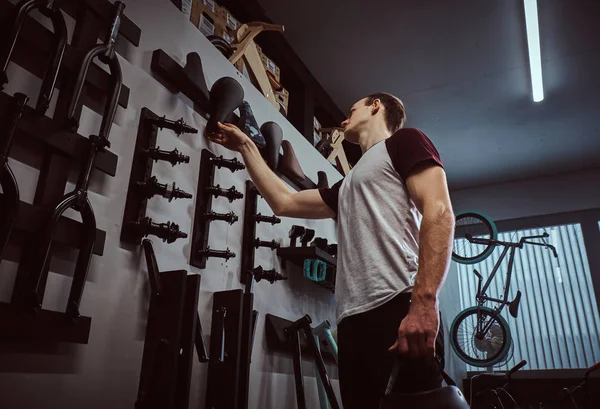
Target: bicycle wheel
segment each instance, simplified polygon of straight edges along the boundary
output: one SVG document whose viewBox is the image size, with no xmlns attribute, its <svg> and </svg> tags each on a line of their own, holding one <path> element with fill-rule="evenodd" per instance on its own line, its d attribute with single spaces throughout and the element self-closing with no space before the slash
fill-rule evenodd
<svg viewBox="0 0 600 409">
<path fill-rule="evenodd" d="M 452 260 L 462 264 L 474 264 L 482 261 L 491 255 L 494 249 L 494 245 L 473 244 L 466 239 L 466 234 L 470 234 L 473 237 L 488 239 L 497 239 L 497 229 L 494 222 L 489 217 L 479 212 L 470 211 L 458 213 L 455 217 L 455 235 L 453 245 Z"/>
<path fill-rule="evenodd" d="M 508 353 L 512 344 L 512 340 L 507 322 L 499 315 L 493 317 L 493 310 L 487 307 L 479 307 L 480 319 L 484 320 L 484 325 L 491 320 L 493 321 L 490 328 L 481 339 L 476 338 L 476 333 L 478 314 L 478 307 L 470 307 L 459 313 L 452 323 L 450 331 L 451 337 L 450 342 L 455 353 L 467 364 L 478 367 L 489 367 L 503 360 Z"/>
</svg>

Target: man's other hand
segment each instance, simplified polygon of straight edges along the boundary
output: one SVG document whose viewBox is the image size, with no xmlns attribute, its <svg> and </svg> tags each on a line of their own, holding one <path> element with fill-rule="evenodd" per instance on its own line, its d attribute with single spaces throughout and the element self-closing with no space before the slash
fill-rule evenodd
<svg viewBox="0 0 600 409">
<path fill-rule="evenodd" d="M 435 358 L 435 342 L 439 328 L 439 312 L 437 300 L 422 301 L 413 299 L 411 303 L 410 311 L 400 324 L 398 331 L 398 337 L 393 346 L 389 348 L 390 351 L 397 350 L 403 356 L 413 359 L 431 359 Z"/>
</svg>

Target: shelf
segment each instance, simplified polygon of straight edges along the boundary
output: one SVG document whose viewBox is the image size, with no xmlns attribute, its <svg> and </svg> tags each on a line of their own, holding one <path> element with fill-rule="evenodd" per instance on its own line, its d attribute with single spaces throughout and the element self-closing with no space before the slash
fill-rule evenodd
<svg viewBox="0 0 600 409">
<path fill-rule="evenodd" d="M 14 239 L 16 232 L 22 232 L 32 234 L 39 232 L 40 228 L 49 216 L 48 211 L 43 208 L 21 201 L 19 207 L 13 230 L 12 238 Z M 81 246 L 82 223 L 64 216 L 59 219 L 54 236 L 54 242 L 60 243 L 77 249 Z M 96 229 L 96 238 L 93 251 L 93 254 L 101 256 L 103 252 L 106 238 L 106 234 L 103 230 Z M 0 203 L 2 200 L 2 194 L 0 194 Z M 6 252 L 8 257 L 10 252 Z"/>
<path fill-rule="evenodd" d="M 84 344 L 88 343 L 89 336 L 91 325 L 91 317 L 81 316 L 76 323 L 68 319 L 64 313 L 55 311 L 43 310 L 38 311 L 34 314 L 21 312 L 11 305 L 11 304 L 0 302 L 0 334 L 0 339 L 37 340 L 47 342 L 64 342 Z"/>
<path fill-rule="evenodd" d="M 318 259 L 324 261 L 330 266 L 335 268 L 337 263 L 335 258 L 325 251 L 319 248 L 312 246 L 308 246 L 306 247 L 284 247 L 277 249 L 277 255 L 283 259 L 299 266 L 302 267 L 305 259 Z"/>
<path fill-rule="evenodd" d="M 15 136 L 15 143 L 18 143 L 21 138 L 35 139 L 39 142 L 47 145 L 56 150 L 73 158 L 78 162 L 84 159 L 88 150 L 88 139 L 79 134 L 68 132 L 62 129 L 60 124 L 53 119 L 46 116 L 40 116 L 36 114 L 33 108 L 26 107 Z M 111 176 L 115 176 L 117 167 L 118 157 L 115 153 L 108 151 L 98 153 L 94 165 L 95 168 Z M 1 91 L 0 96 L 0 112 L 5 112 L 12 103 L 13 97 Z"/>
<path fill-rule="evenodd" d="M 14 51 L 12 61 L 42 79 L 46 67 L 48 50 L 52 50 L 54 39 L 52 32 L 30 17 L 26 17 Z M 77 76 L 83 57 L 77 50 L 70 45 L 66 46 L 57 82 L 57 89 L 61 89 L 61 85 L 64 79 Z M 86 80 L 87 84 L 102 95 L 109 95 L 111 88 L 110 75 L 96 64 L 91 64 Z M 12 24 L 12 18 L 16 7 L 4 0 L 0 4 L 0 15 L 9 16 L 10 20 L 2 19 L 5 25 Z M 129 88 L 123 85 L 119 98 L 119 105 L 127 109 L 130 92 Z M 100 107 L 98 114 L 103 114 L 103 108 Z"/>
<path fill-rule="evenodd" d="M 303 271 L 305 259 L 318 259 L 323 261 L 328 265 L 327 272 L 327 276 L 325 280 L 320 282 L 308 280 L 332 292 L 335 292 L 335 279 L 330 280 L 330 272 L 336 268 L 337 263 L 335 258 L 325 251 L 319 248 L 312 246 L 308 246 L 306 247 L 285 247 L 277 249 L 277 255 L 285 261 L 288 261 L 298 266 Z"/>
</svg>

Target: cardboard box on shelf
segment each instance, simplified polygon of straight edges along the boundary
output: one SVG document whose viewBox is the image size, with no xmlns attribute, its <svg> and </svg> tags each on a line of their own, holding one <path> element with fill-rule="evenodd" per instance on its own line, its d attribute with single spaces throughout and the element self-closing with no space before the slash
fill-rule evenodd
<svg viewBox="0 0 600 409">
<path fill-rule="evenodd" d="M 221 25 L 216 25 L 214 34 L 224 39 L 227 43 L 231 44 L 234 40 L 234 35 L 225 27 Z"/>
<path fill-rule="evenodd" d="M 210 0 L 193 0 L 191 11 L 190 20 L 205 36 L 215 34 L 216 27 L 225 27 L 225 23 L 220 16 L 218 4 Z"/>
<path fill-rule="evenodd" d="M 258 51 L 264 66 L 267 71 L 271 72 L 278 82 L 282 81 L 281 80 L 281 75 L 280 68 L 268 57 L 263 53 L 261 49 L 257 46 Z"/>
<path fill-rule="evenodd" d="M 313 122 L 314 130 L 319 131 L 321 129 L 321 125 L 319 121 L 318 121 L 316 117 L 313 117 Z"/>
<path fill-rule="evenodd" d="M 289 101 L 289 93 L 286 89 L 282 87 L 280 91 L 275 91 L 275 95 L 277 100 L 282 107 L 286 114 L 287 116 Z"/>
<path fill-rule="evenodd" d="M 186 16 L 190 17 L 192 8 L 192 0 L 171 0 L 171 2 L 177 6 Z"/>
<path fill-rule="evenodd" d="M 220 18 L 224 21 L 225 21 L 226 26 L 231 30 L 235 32 L 241 23 L 224 7 L 219 6 L 219 10 L 218 13 L 220 14 Z"/>
</svg>

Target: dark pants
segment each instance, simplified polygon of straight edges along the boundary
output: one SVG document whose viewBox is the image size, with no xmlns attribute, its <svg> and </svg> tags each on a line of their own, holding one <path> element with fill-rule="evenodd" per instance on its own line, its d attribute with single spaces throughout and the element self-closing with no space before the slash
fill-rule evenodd
<svg viewBox="0 0 600 409">
<path fill-rule="evenodd" d="M 403 318 L 408 314 L 410 303 L 410 293 L 400 294 L 380 307 L 369 311 L 344 318 L 338 325 L 339 373 L 341 393 L 344 409 L 377 409 L 385 391 L 397 353 L 388 351 L 397 338 L 398 329 Z M 443 379 L 441 375 L 440 366 L 433 361 L 403 359 L 401 368 L 393 393 L 413 393 L 441 387 Z M 443 359 L 444 355 L 442 325 L 436 341 L 436 354 Z"/>
</svg>

